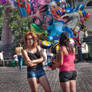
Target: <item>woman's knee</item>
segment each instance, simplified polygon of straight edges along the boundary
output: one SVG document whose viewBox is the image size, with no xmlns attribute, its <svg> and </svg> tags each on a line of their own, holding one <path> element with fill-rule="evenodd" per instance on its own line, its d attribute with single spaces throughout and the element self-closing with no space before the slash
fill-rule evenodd
<svg viewBox="0 0 92 92">
<path fill-rule="evenodd" d="M 31 89 L 32 92 L 38 92 L 38 84 L 36 79 L 30 78 L 29 80 L 28 78 L 29 85 Z"/>
</svg>

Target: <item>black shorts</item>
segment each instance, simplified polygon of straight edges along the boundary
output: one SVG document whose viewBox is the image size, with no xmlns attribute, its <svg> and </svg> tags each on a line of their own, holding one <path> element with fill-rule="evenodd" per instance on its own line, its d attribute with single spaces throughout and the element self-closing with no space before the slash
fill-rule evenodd
<svg viewBox="0 0 92 92">
<path fill-rule="evenodd" d="M 60 82 L 65 82 L 71 80 L 76 80 L 77 74 L 77 72 L 75 71 L 63 71 L 59 73 L 59 78 Z"/>
</svg>

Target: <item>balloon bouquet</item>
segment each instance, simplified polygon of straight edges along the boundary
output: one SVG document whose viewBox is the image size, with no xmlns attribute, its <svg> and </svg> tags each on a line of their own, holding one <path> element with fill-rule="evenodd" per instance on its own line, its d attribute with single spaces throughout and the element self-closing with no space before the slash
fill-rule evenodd
<svg viewBox="0 0 92 92">
<path fill-rule="evenodd" d="M 56 56 L 58 52 L 59 48 L 59 40 L 60 34 L 64 33 L 62 32 L 67 32 L 69 35 L 70 39 L 72 38 L 74 39 L 76 44 L 73 43 L 73 45 L 80 45 L 79 42 L 79 35 L 80 31 L 86 31 L 85 24 L 84 26 L 85 21 L 87 21 L 90 17 L 90 13 L 85 11 L 85 6 L 84 4 L 80 4 L 75 8 L 71 8 L 70 4 L 66 3 L 66 0 L 53 0 L 55 1 L 45 0 L 1 0 L 0 4 L 6 4 L 7 1 L 12 7 L 13 8 L 17 8 L 20 12 L 20 16 L 23 17 L 32 17 L 33 19 L 34 20 L 30 23 L 30 27 L 31 31 L 39 35 L 39 39 L 41 40 L 41 44 L 42 48 L 44 48 L 48 50 L 50 49 L 53 54 L 54 61 L 56 60 Z M 50 56 L 49 61 L 48 59 L 50 67 L 53 66 L 50 64 L 53 64 L 50 59 L 53 56 Z"/>
</svg>

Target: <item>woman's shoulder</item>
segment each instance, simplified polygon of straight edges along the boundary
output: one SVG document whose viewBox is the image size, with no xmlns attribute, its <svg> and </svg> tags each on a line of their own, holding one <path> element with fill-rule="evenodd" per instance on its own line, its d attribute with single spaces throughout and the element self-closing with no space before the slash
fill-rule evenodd
<svg viewBox="0 0 92 92">
<path fill-rule="evenodd" d="M 66 46 L 61 46 L 60 49 L 61 51 L 65 51 L 66 50 Z"/>
<path fill-rule="evenodd" d="M 22 53 L 27 53 L 27 49 L 22 49 Z"/>
<path fill-rule="evenodd" d="M 37 48 L 40 52 L 42 48 L 41 49 L 40 45 L 37 45 Z"/>
<path fill-rule="evenodd" d="M 60 52 L 61 50 L 64 54 L 68 54 L 68 52 L 66 46 L 61 46 L 60 48 Z"/>
</svg>

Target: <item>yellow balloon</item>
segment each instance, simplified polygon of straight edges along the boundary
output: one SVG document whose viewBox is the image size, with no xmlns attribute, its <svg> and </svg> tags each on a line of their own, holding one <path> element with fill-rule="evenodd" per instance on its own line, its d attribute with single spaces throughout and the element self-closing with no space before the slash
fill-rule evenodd
<svg viewBox="0 0 92 92">
<path fill-rule="evenodd" d="M 57 52 L 59 50 L 60 46 L 58 44 L 56 47 Z"/>
<path fill-rule="evenodd" d="M 80 15 L 83 16 L 83 14 L 81 10 L 79 10 Z"/>
<path fill-rule="evenodd" d="M 83 18 L 85 19 L 83 20 L 88 21 L 88 18 L 86 17 Z"/>
</svg>

